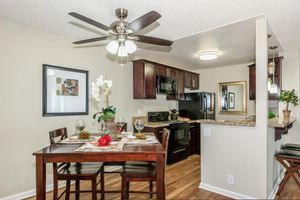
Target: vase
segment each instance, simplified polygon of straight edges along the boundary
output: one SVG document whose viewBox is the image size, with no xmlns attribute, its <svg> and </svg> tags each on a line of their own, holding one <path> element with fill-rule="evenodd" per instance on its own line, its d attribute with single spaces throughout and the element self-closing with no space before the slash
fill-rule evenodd
<svg viewBox="0 0 300 200">
<path fill-rule="evenodd" d="M 290 117 L 290 114 L 291 110 L 283 110 L 283 114 L 284 118 L 283 120 L 285 121 L 289 121 Z"/>
<path fill-rule="evenodd" d="M 111 136 L 113 140 L 116 140 L 118 135 L 117 126 L 115 122 L 113 121 L 115 120 L 111 120 L 109 121 L 105 121 L 106 126 L 108 130 L 109 135 Z"/>
</svg>

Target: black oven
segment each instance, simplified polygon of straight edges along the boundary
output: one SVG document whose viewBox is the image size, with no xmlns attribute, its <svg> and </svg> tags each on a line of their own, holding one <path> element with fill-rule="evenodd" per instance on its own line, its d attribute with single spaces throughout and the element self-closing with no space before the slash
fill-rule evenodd
<svg viewBox="0 0 300 200">
<path fill-rule="evenodd" d="M 188 157 L 190 148 L 189 149 L 190 137 L 190 128 L 188 123 L 182 122 L 183 123 L 178 123 L 170 124 L 169 127 L 170 131 L 169 142 L 168 150 L 167 163 L 171 164 L 184 159 Z"/>
<path fill-rule="evenodd" d="M 162 76 L 157 76 L 157 93 L 174 94 L 176 94 L 177 89 L 177 85 L 176 81 L 168 77 Z"/>
</svg>

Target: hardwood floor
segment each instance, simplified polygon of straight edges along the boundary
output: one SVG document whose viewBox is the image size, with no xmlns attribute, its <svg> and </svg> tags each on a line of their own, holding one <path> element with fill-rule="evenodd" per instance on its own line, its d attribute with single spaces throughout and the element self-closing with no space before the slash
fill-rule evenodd
<svg viewBox="0 0 300 200">
<path fill-rule="evenodd" d="M 227 200 L 232 199 L 215 193 L 204 190 L 198 188 L 200 180 L 200 158 L 196 155 L 192 155 L 188 159 L 166 167 L 166 196 L 167 200 L 185 200 L 189 199 L 196 200 L 203 199 Z M 291 179 L 280 197 L 275 199 L 300 199 L 300 190 L 296 188 L 296 184 Z M 121 183 L 120 175 L 116 174 L 110 174 L 105 176 L 105 182 L 106 188 L 113 190 L 120 190 L 120 181 Z M 148 183 L 131 183 L 130 188 L 133 190 L 148 190 Z M 147 194 L 130 194 L 130 199 L 136 200 L 140 200 L 149 199 Z M 106 200 L 120 200 L 120 194 L 106 194 L 105 197 Z M 83 193 L 79 196 L 81 200 L 87 200 L 91 199 L 91 195 L 88 193 Z M 82 181 L 81 185 L 82 189 L 87 189 L 90 187 L 90 183 L 87 181 Z M 47 192 L 47 199 L 52 199 L 52 192 Z M 71 200 L 75 199 L 74 194 L 71 194 Z M 31 200 L 35 199 L 35 197 L 31 197 L 26 200 Z M 155 194 L 153 199 L 155 200 Z M 60 192 L 63 190 L 61 188 Z"/>
</svg>

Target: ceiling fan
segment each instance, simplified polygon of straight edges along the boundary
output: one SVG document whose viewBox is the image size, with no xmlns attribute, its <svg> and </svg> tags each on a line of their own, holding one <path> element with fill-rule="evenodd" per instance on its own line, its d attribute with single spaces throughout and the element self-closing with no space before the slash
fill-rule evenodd
<svg viewBox="0 0 300 200">
<path fill-rule="evenodd" d="M 133 41 L 137 41 L 139 42 L 152 44 L 166 46 L 171 46 L 173 43 L 173 41 L 163 39 L 154 37 L 140 35 L 134 34 L 137 32 L 148 26 L 154 22 L 162 16 L 156 11 L 151 11 L 143 15 L 130 23 L 124 21 L 128 14 L 127 10 L 123 8 L 119 8 L 114 11 L 119 20 L 112 23 L 109 27 L 105 25 L 94 20 L 79 14 L 75 12 L 70 12 L 69 15 L 108 32 L 108 35 L 103 37 L 99 37 L 77 41 L 72 44 L 82 44 L 104 40 L 109 39 L 111 40 L 107 46 L 107 51 L 113 54 L 116 54 L 121 57 L 125 57 L 132 53 L 136 51 L 137 47 Z"/>
</svg>

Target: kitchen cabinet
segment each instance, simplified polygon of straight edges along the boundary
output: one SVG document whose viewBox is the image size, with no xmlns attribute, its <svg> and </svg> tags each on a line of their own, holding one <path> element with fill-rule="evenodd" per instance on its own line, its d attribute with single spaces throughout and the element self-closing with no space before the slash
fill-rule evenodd
<svg viewBox="0 0 300 200">
<path fill-rule="evenodd" d="M 174 68 L 170 70 L 170 77 L 176 81 L 177 87 L 177 93 L 174 95 L 167 95 L 167 100 L 180 100 L 184 99 L 184 71 L 177 69 Z"/>
<path fill-rule="evenodd" d="M 161 76 L 163 76 L 170 77 L 171 69 L 168 67 L 164 65 L 158 64 L 156 64 L 156 75 Z"/>
<path fill-rule="evenodd" d="M 190 72 L 185 72 L 184 76 L 185 82 L 185 88 L 188 88 L 194 90 L 199 89 L 199 74 L 194 73 Z"/>
<path fill-rule="evenodd" d="M 272 74 L 268 74 L 268 79 L 275 83 L 277 85 L 278 91 L 281 91 L 282 79 L 282 61 L 283 57 L 277 57 L 273 60 L 275 61 L 275 67 L 274 80 Z M 256 100 L 256 68 L 255 64 L 248 66 L 249 68 L 249 99 L 252 100 Z M 269 100 L 278 100 L 279 98 L 278 94 L 271 94 L 269 91 L 268 96 Z M 273 59 L 272 58 L 268 58 L 268 63 L 272 62 Z"/>
<path fill-rule="evenodd" d="M 180 100 L 184 99 L 184 88 L 195 89 L 199 89 L 199 74 L 168 66 L 161 64 L 141 59 L 133 61 L 133 95 L 134 99 L 156 99 L 156 76 L 165 76 L 170 78 L 176 81 L 177 85 L 177 93 L 174 95 L 166 95 L 167 100 Z"/>
<path fill-rule="evenodd" d="M 134 99 L 156 99 L 156 69 L 154 64 L 150 62 L 147 62 L 143 60 L 136 60 L 138 61 L 133 61 L 133 93 Z"/>
<path fill-rule="evenodd" d="M 199 123 L 190 123 L 190 155 L 195 154 L 201 155 L 200 154 L 200 125 Z"/>
</svg>

